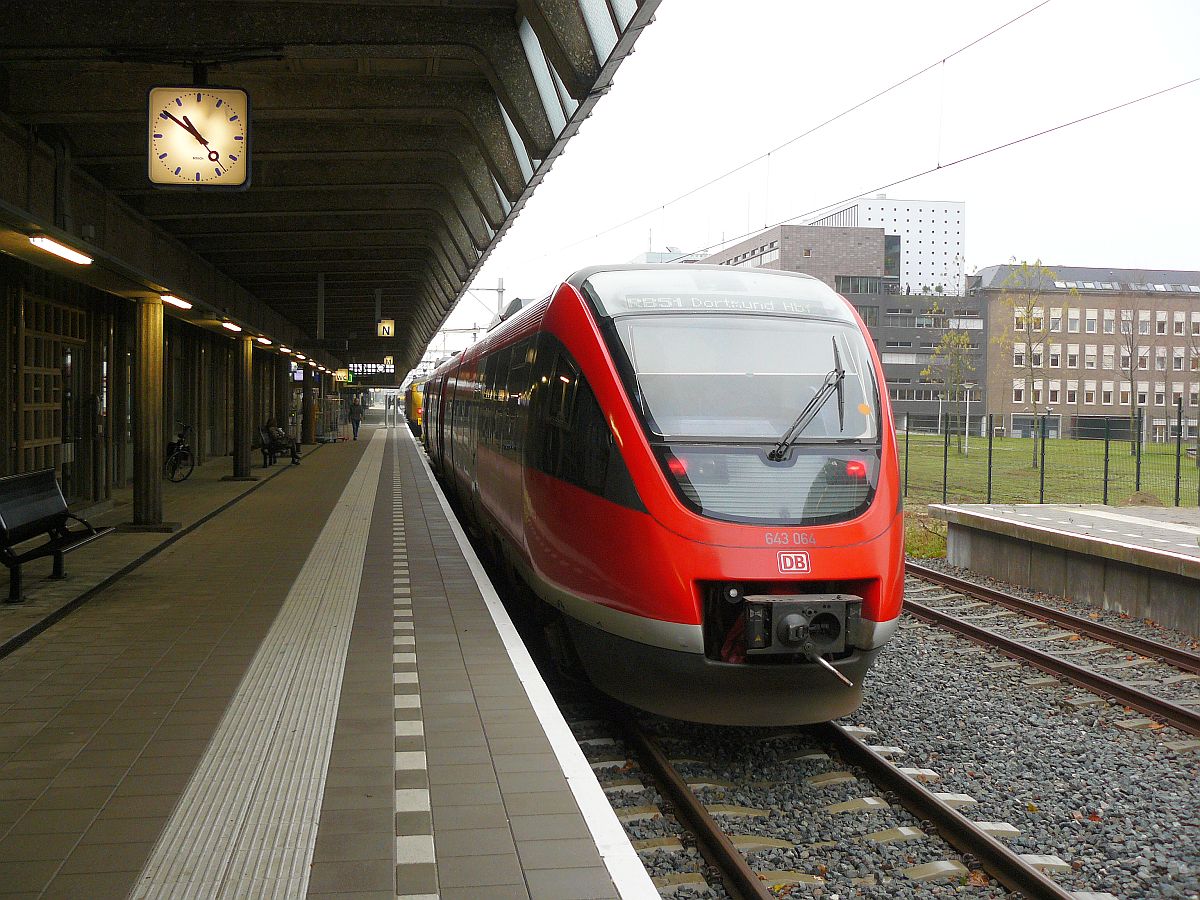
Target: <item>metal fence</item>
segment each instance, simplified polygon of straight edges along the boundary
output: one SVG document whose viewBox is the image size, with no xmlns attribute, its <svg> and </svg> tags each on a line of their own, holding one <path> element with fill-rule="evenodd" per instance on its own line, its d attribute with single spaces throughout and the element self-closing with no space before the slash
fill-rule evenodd
<svg viewBox="0 0 1200 900">
<path fill-rule="evenodd" d="M 921 433 L 911 429 L 897 433 L 904 493 L 910 502 L 1091 503 L 1123 505 L 1131 502 L 1180 506 L 1200 506 L 1200 460 L 1196 438 L 1185 438 L 1182 403 L 1177 403 L 1173 420 L 1158 442 L 1147 440 L 1145 411 L 1139 410 L 1129 422 L 1107 421 L 1071 437 L 1062 437 L 1046 415 L 1037 419 L 1027 436 L 1007 436 L 996 417 L 988 415 L 986 433 L 970 434 L 961 419 L 946 417 L 937 433 Z"/>
</svg>

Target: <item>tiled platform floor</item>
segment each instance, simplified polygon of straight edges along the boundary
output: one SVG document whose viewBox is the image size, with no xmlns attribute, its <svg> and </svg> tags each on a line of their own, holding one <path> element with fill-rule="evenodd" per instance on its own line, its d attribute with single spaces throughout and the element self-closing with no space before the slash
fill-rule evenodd
<svg viewBox="0 0 1200 900">
<path fill-rule="evenodd" d="M 176 537 L 178 533 L 113 532 L 65 556 L 65 579 L 51 579 L 52 559 L 44 558 L 27 563 L 22 570 L 25 601 L 19 604 L 0 603 L 0 647 L 4 644 L 143 556 Z M 260 467 L 261 456 L 255 452 L 252 474 L 261 480 L 254 482 L 222 481 L 233 470 L 230 457 L 211 458 L 202 466 L 198 466 L 186 481 L 178 483 L 164 482 L 164 521 L 178 523 L 181 532 L 259 487 L 263 481 L 288 474 L 294 467 L 285 459 L 269 467 Z M 88 514 L 88 521 L 95 526 L 115 526 L 131 520 L 132 488 L 114 489 L 110 508 L 96 514 Z M 0 566 L 0 600 L 8 598 L 9 570 Z M 323 445 L 303 447 L 304 460 Z"/>
<path fill-rule="evenodd" d="M 575 898 L 616 897 L 616 889 L 510 659 L 410 439 L 393 430 L 380 472 L 319 812 L 307 892 L 312 897 Z M 292 473 L 265 484 L 228 513 L 202 525 L 0 663 L 0 896 L 124 898 L 134 887 L 246 672 L 369 443 L 332 444 Z M 225 896 L 259 896 L 247 886 L 228 882 Z"/>
</svg>

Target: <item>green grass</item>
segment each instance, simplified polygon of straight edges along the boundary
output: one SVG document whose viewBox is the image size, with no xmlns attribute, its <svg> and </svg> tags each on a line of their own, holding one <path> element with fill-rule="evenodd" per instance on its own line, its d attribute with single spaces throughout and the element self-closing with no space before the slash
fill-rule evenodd
<svg viewBox="0 0 1200 900">
<path fill-rule="evenodd" d="M 1108 504 L 1155 503 L 1170 506 L 1175 501 L 1176 444 L 1148 444 L 1142 452 L 1140 489 L 1138 493 L 1136 456 L 1130 453 L 1130 443 L 1113 441 L 1109 443 L 1108 468 Z M 1104 501 L 1105 441 L 1048 439 L 1045 450 L 1044 502 L 1051 503 L 1099 503 Z M 995 438 L 992 447 L 992 503 L 1038 503 L 1043 471 L 1033 466 L 1033 439 Z M 943 468 L 943 436 L 911 434 L 907 439 L 908 495 L 909 508 L 942 500 Z M 952 436 L 946 468 L 947 502 L 985 502 L 988 498 L 988 439 L 972 437 L 968 454 L 960 453 L 957 438 Z M 1200 473 L 1185 444 L 1180 463 L 1180 505 L 1196 507 Z M 902 480 L 906 464 L 906 438 L 902 432 L 898 437 Z"/>
<path fill-rule="evenodd" d="M 942 502 L 943 436 L 928 434 L 913 434 L 908 437 L 908 494 L 905 500 L 905 550 L 911 557 L 926 558 L 946 555 L 946 523 L 930 518 L 925 504 Z M 1134 504 L 1172 506 L 1175 501 L 1175 444 L 1147 444 L 1142 451 L 1141 491 L 1137 490 L 1137 456 L 1131 455 L 1129 442 L 1111 441 L 1108 452 L 1108 503 L 1114 507 Z M 1102 503 L 1104 499 L 1104 442 L 1062 439 L 1046 440 L 1045 503 Z M 1033 441 L 1029 438 L 995 438 L 992 444 L 992 503 L 1038 503 L 1043 471 L 1033 466 Z M 968 454 L 960 452 L 957 438 L 952 435 L 946 467 L 947 503 L 985 503 L 988 498 L 988 438 L 972 437 Z M 1200 473 L 1185 444 L 1179 466 L 1179 505 L 1196 507 Z M 897 434 L 900 451 L 900 478 L 905 478 L 905 435 Z"/>
</svg>

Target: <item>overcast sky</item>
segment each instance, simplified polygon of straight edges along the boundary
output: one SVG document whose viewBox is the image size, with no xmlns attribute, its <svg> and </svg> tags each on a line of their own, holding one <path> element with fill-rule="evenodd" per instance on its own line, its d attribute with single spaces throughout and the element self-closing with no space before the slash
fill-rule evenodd
<svg viewBox="0 0 1200 900">
<path fill-rule="evenodd" d="M 874 194 L 882 185 L 1200 75 L 1200 3 L 1195 0 L 1052 0 L 1023 19 L 882 98 L 677 204 L 668 201 L 750 160 L 958 49 L 1037 4 L 1037 0 L 806 3 L 798 0 L 665 0 L 605 95 L 491 256 L 474 285 L 488 288 L 503 276 L 507 296 L 542 296 L 575 269 L 595 263 L 623 262 L 648 249 L 698 250 L 860 194 Z M 966 271 L 1016 258 L 1064 265 L 1200 269 L 1200 83 L 1109 115 L 885 190 L 889 198 L 963 201 L 966 205 Z M 448 326 L 486 325 L 495 294 L 463 299 Z M 651 214 L 599 237 L 595 235 L 648 210 Z"/>
</svg>

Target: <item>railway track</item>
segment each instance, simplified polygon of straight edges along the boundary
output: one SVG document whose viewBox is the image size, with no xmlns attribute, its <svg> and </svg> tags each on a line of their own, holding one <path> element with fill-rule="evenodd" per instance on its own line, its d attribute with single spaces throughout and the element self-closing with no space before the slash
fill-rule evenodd
<svg viewBox="0 0 1200 900">
<path fill-rule="evenodd" d="M 1060 610 L 1049 608 L 909 562 L 907 573 L 949 592 L 928 599 L 955 602 L 967 599 L 967 605 L 937 608 L 918 595 L 923 589 L 906 588 L 905 610 L 911 615 L 1027 663 L 1051 675 L 1065 679 L 1101 697 L 1107 697 L 1190 734 L 1200 736 L 1200 710 L 1142 688 L 1154 687 L 1160 690 L 1188 683 L 1200 674 L 1200 655 L 1125 632 Z M 1065 655 L 1092 655 L 1114 648 L 1136 654 L 1147 661 L 1156 660 L 1172 668 L 1176 675 L 1146 684 L 1146 680 L 1123 681 L 1099 670 L 1072 662 Z M 1009 635 L 978 623 L 999 619 L 1004 613 L 979 613 L 977 604 L 995 604 L 1005 610 L 1033 618 L 1065 630 L 1047 635 Z M 1145 665 L 1140 659 L 1128 659 L 1114 664 L 1123 671 Z M 1034 646 L 1034 642 L 1045 644 L 1066 641 L 1057 652 Z M 1095 643 L 1080 648 L 1074 645 L 1085 636 Z M 955 614 L 970 611 L 970 615 Z"/>
<path fill-rule="evenodd" d="M 769 782 L 728 783 L 709 771 L 721 764 L 690 758 L 695 751 L 684 726 L 657 719 L 658 735 L 643 727 L 641 715 L 601 700 L 584 704 L 593 713 L 572 723 L 621 819 L 642 823 L 655 837 L 631 830 L 635 845 L 641 854 L 687 853 L 693 841 L 704 862 L 659 874 L 654 879 L 664 897 L 726 896 L 747 900 L 806 895 L 814 885 L 851 887 L 854 880 L 810 861 L 805 872 L 781 866 L 779 852 L 804 845 L 779 839 L 779 829 L 771 827 L 772 812 L 753 803 Z M 761 745 L 765 758 L 773 755 L 767 748 L 789 747 L 773 754 L 788 765 L 803 764 L 804 777 L 790 779 L 792 789 L 803 785 L 813 806 L 803 811 L 803 818 L 825 822 L 823 838 L 840 829 L 866 853 L 879 852 L 879 872 L 865 881 L 911 879 L 915 889 L 923 880 L 946 880 L 986 887 L 990 882 L 1026 897 L 1065 900 L 1077 897 L 1038 869 L 1039 861 L 1054 857 L 1028 857 L 1014 851 L 994 835 L 1013 836 L 1004 823 L 975 823 L 955 807 L 971 798 L 932 791 L 922 780 L 937 781 L 936 773 L 925 769 L 901 769 L 887 757 L 900 749 L 867 745 L 868 730 L 829 724 L 802 729 L 767 730 L 733 738 Z M 897 854 L 911 853 L 915 842 L 926 848 L 908 859 L 920 865 L 896 865 Z M 963 856 L 962 861 L 945 858 L 955 854 L 920 827 L 925 827 Z M 662 819 L 673 817 L 683 829 L 675 833 Z M 870 787 L 893 800 L 860 795 Z M 666 801 L 661 806 L 644 802 L 656 793 Z M 809 846 L 820 849 L 835 842 L 818 839 Z M 901 824 L 886 828 L 888 817 Z M 711 891 L 716 880 L 724 891 Z"/>
</svg>

